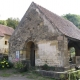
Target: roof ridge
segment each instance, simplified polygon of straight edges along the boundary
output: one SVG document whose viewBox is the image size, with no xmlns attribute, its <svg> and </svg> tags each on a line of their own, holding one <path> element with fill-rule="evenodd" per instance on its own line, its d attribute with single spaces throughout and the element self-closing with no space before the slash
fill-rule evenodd
<svg viewBox="0 0 80 80">
<path fill-rule="evenodd" d="M 40 11 L 41 12 L 51 21 L 48 22 L 51 22 L 57 27 L 59 31 L 63 33 L 63 34 L 72 38 L 75 38 L 80 40 L 80 35 L 79 37 L 80 31 L 71 21 L 70 23 L 70 21 L 63 18 L 54 13 L 39 5 L 33 2 L 33 3 Z M 75 33 L 74 34 L 74 32 L 75 32 Z"/>
</svg>

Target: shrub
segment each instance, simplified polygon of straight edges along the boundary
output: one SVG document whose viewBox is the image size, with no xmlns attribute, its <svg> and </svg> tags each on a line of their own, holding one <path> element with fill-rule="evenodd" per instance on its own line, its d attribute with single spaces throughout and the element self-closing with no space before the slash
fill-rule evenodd
<svg viewBox="0 0 80 80">
<path fill-rule="evenodd" d="M 11 68 L 13 67 L 13 64 L 5 59 L 1 60 L 0 61 L 0 69 Z"/>
<path fill-rule="evenodd" d="M 24 72 L 28 70 L 27 68 L 27 64 L 22 63 L 22 61 L 16 61 L 14 64 L 14 68 L 18 70 L 20 72 Z"/>
<path fill-rule="evenodd" d="M 66 76 L 65 78 L 65 74 L 61 74 L 60 77 L 61 80 L 65 80 Z"/>
<path fill-rule="evenodd" d="M 18 61 L 14 63 L 14 68 L 19 69 L 23 68 L 24 66 L 21 61 Z"/>
<path fill-rule="evenodd" d="M 46 64 L 45 63 L 42 67 L 42 70 L 49 70 L 49 66 Z"/>
<path fill-rule="evenodd" d="M 68 79 L 71 80 L 76 80 L 80 79 L 80 70 L 75 70 L 77 71 L 71 70 L 69 71 L 68 72 L 68 76 L 69 74 Z"/>
<path fill-rule="evenodd" d="M 47 66 L 49 65 L 45 64 L 40 68 L 43 70 L 50 70 L 54 71 L 55 69 L 55 67 L 51 66 Z"/>
</svg>

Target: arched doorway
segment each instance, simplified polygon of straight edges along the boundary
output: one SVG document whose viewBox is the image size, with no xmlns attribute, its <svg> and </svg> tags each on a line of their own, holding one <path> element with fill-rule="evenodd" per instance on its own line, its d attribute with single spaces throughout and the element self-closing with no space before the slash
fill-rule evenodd
<svg viewBox="0 0 80 80">
<path fill-rule="evenodd" d="M 34 42 L 31 41 L 27 43 L 27 49 L 26 54 L 27 52 L 26 57 L 27 55 L 30 61 L 30 65 L 32 66 L 35 66 L 35 46 Z"/>
<path fill-rule="evenodd" d="M 69 54 L 70 59 L 69 60 L 71 59 L 72 60 L 72 64 L 76 64 L 76 62 L 77 50 L 78 46 L 76 45 L 76 41 L 69 40 L 68 46 Z"/>
</svg>

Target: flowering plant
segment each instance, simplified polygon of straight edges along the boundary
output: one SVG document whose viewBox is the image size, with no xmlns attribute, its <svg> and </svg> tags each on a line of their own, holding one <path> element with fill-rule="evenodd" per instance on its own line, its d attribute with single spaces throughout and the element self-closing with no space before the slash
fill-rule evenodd
<svg viewBox="0 0 80 80">
<path fill-rule="evenodd" d="M 27 64 L 22 62 L 23 61 L 16 61 L 14 64 L 14 68 L 18 70 L 19 72 L 23 72 L 27 71 Z"/>
<path fill-rule="evenodd" d="M 13 66 L 13 64 L 5 59 L 4 59 L 0 61 L 0 69 L 9 68 Z"/>
<path fill-rule="evenodd" d="M 24 65 L 23 64 L 21 61 L 18 61 L 14 63 L 14 68 L 19 69 L 24 68 L 26 66 Z"/>
</svg>

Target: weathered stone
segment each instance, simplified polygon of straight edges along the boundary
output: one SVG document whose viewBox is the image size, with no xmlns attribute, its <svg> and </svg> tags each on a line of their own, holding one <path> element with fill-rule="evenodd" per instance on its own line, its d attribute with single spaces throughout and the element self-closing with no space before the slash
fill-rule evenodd
<svg viewBox="0 0 80 80">
<path fill-rule="evenodd" d="M 11 56 L 10 56 L 12 59 L 13 61 L 16 57 L 16 51 L 22 51 L 22 54 L 20 54 L 20 60 L 25 59 L 25 60 L 29 60 L 31 65 L 32 62 L 33 64 L 34 62 L 35 66 L 41 66 L 45 64 L 49 65 L 50 66 L 54 66 L 63 67 L 67 65 L 68 65 L 69 62 L 67 61 L 69 60 L 68 53 L 68 39 L 60 30 L 60 28 L 59 30 L 57 25 L 57 28 L 55 24 L 56 22 L 54 23 L 46 17 L 47 16 L 43 14 L 40 9 L 39 9 L 34 5 L 36 4 L 32 4 L 29 8 L 27 12 L 26 12 L 18 26 L 15 30 L 13 34 L 10 39 L 9 46 L 10 44 L 10 54 L 14 54 Z M 59 24 L 61 23 L 56 23 Z M 62 18 L 61 19 L 62 21 Z"/>
<path fill-rule="evenodd" d="M 55 71 L 48 71 L 44 70 L 40 70 L 35 72 L 38 72 L 36 73 L 43 75 L 41 76 L 46 76 L 52 78 L 56 78 L 54 79 L 60 80 L 61 79 L 61 75 L 63 75 L 65 80 L 68 76 L 68 73 L 66 72 L 59 72 L 58 70 L 58 72 L 54 70 Z M 58 68 L 56 69 L 60 69 L 62 68 Z"/>
<path fill-rule="evenodd" d="M 58 35 L 57 40 L 63 40 L 63 36 L 59 36 Z"/>
</svg>

